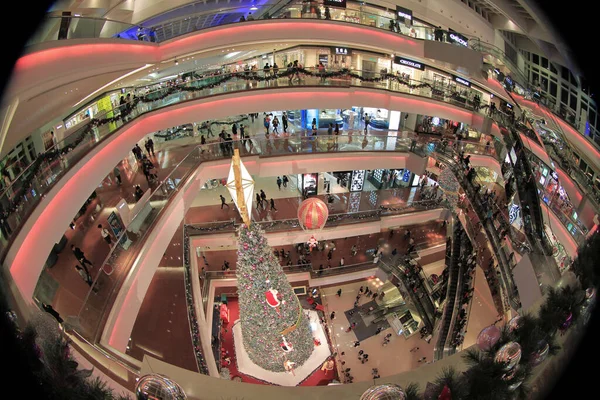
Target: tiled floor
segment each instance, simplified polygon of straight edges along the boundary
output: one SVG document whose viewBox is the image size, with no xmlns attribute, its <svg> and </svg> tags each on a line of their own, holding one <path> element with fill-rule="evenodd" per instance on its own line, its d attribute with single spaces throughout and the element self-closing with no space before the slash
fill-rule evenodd
<svg viewBox="0 0 600 400">
<path fill-rule="evenodd" d="M 354 348 L 354 344 L 357 339 L 355 332 L 346 332 L 350 322 L 343 311 L 352 309 L 360 286 L 369 285 L 371 290 L 377 292 L 376 280 L 368 280 L 343 285 L 328 287 L 320 290 L 328 321 L 332 311 L 336 312 L 335 318 L 330 324 L 331 334 L 334 340 L 334 345 L 338 351 L 340 360 L 345 362 L 341 369 L 351 368 L 350 375 L 354 377 L 354 382 L 372 381 L 372 368 L 377 368 L 382 378 L 416 368 L 421 365 L 418 360 L 423 357 L 427 357 L 425 363 L 433 359 L 434 340 L 428 343 L 420 338 L 418 333 L 407 339 L 403 336 L 399 336 L 390 328 L 385 329 L 378 335 L 374 335 L 360 342 L 360 346 Z M 358 356 L 360 350 L 369 355 L 368 362 L 363 364 L 359 361 Z M 388 333 L 392 333 L 391 341 L 386 347 L 382 345 L 383 339 Z M 342 294 L 339 298 L 336 293 L 341 288 Z M 366 303 L 363 296 L 359 305 Z M 418 350 L 411 352 L 417 346 Z"/>
</svg>

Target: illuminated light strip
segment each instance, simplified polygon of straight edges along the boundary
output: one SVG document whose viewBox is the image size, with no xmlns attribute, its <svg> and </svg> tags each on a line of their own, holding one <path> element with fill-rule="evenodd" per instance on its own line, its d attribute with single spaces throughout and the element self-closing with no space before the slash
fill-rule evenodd
<svg viewBox="0 0 600 400">
<path fill-rule="evenodd" d="M 144 66 L 123 75 L 108 83 L 91 93 L 72 106 L 73 107 L 75 107 L 85 101 L 99 92 L 110 86 L 123 79 L 143 70 L 154 65 L 155 64 L 145 64 Z"/>
</svg>

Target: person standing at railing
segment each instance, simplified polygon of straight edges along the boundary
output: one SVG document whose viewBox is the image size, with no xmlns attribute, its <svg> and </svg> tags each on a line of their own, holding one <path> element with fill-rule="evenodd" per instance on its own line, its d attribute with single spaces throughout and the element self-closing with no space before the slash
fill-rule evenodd
<svg viewBox="0 0 600 400">
<path fill-rule="evenodd" d="M 325 9 L 325 13 L 324 13 L 326 21 L 327 20 L 331 20 L 331 15 L 330 10 L 328 6 L 326 6 Z"/>
<path fill-rule="evenodd" d="M 281 120 L 283 128 L 283 132 L 286 133 L 287 133 L 288 125 L 288 118 L 286 113 L 285 110 L 282 114 L 282 118 Z"/>
</svg>

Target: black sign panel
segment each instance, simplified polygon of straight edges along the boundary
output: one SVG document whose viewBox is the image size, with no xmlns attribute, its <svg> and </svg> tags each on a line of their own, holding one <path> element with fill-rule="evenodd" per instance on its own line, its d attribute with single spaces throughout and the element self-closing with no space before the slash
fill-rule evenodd
<svg viewBox="0 0 600 400">
<path fill-rule="evenodd" d="M 332 52 L 337 55 L 351 55 L 351 49 L 345 48 L 347 47 L 332 47 Z"/>
<path fill-rule="evenodd" d="M 396 18 L 399 20 L 405 19 L 404 20 L 412 21 L 412 10 L 408 9 L 398 6 L 396 6 Z"/>
<path fill-rule="evenodd" d="M 450 32 L 448 35 L 448 41 L 451 43 L 455 43 L 465 47 L 468 47 L 468 38 L 458 33 L 454 32 Z"/>
<path fill-rule="evenodd" d="M 323 5 L 326 6 L 342 8 L 346 8 L 346 0 L 323 0 Z"/>
<path fill-rule="evenodd" d="M 458 83 L 467 87 L 470 87 L 471 85 L 470 81 L 469 81 L 465 79 L 460 77 L 454 76 L 454 81 Z"/>
<path fill-rule="evenodd" d="M 395 56 L 394 61 L 394 63 L 416 69 L 423 70 L 425 69 L 425 65 L 420 62 L 412 60 L 397 56 Z"/>
</svg>

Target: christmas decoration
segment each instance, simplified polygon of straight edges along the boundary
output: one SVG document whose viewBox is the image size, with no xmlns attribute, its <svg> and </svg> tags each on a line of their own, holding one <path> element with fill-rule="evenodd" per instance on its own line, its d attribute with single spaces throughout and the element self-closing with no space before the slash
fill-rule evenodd
<svg viewBox="0 0 600 400">
<path fill-rule="evenodd" d="M 185 400 L 187 397 L 181 387 L 176 383 L 164 375 L 156 374 L 150 374 L 140 377 L 136 384 L 135 392 L 138 400 L 144 400 L 154 398 L 154 399 L 169 400 Z"/>
<path fill-rule="evenodd" d="M 496 354 L 494 358 L 494 362 L 505 364 L 505 370 L 509 370 L 515 367 L 519 362 L 521 358 L 521 347 L 518 343 L 514 342 L 509 342 L 500 348 Z"/>
<path fill-rule="evenodd" d="M 477 344 L 480 350 L 485 351 L 489 350 L 493 346 L 497 343 L 500 338 L 501 334 L 500 329 L 494 325 L 490 325 L 481 331 L 477 338 Z"/>
<path fill-rule="evenodd" d="M 241 161 L 239 153 L 239 149 L 234 149 L 234 153 L 226 186 L 245 224 L 249 226 L 251 218 L 251 207 L 247 206 L 252 204 L 254 189 L 254 181 Z"/>
<path fill-rule="evenodd" d="M 549 353 L 550 347 L 548 343 L 544 340 L 541 340 L 538 344 L 538 350 L 533 353 L 530 360 L 530 364 L 533 366 L 536 366 L 542 363 L 547 357 Z"/>
<path fill-rule="evenodd" d="M 403 389 L 399 385 L 393 384 L 383 384 L 370 387 L 364 392 L 360 398 L 360 400 L 406 400 L 406 395 Z"/>
<path fill-rule="evenodd" d="M 286 360 L 283 365 L 284 365 L 284 367 L 285 371 L 291 373 L 292 375 L 296 375 L 294 373 L 294 367 L 297 364 L 289 360 Z"/>
<path fill-rule="evenodd" d="M 513 331 L 519 328 L 521 317 L 517 315 L 518 316 L 513 317 L 508 323 L 509 330 L 512 332 Z"/>
<path fill-rule="evenodd" d="M 444 385 L 443 389 L 438 398 L 438 400 L 452 400 L 452 397 L 450 387 L 449 389 L 448 385 Z"/>
<path fill-rule="evenodd" d="M 329 215 L 329 211 L 326 204 L 318 198 L 314 197 L 305 200 L 301 203 L 298 209 L 298 219 L 302 228 L 306 230 L 322 229 L 327 221 Z"/>
<path fill-rule="evenodd" d="M 288 342 L 284 336 L 282 336 L 282 340 L 281 347 L 283 351 L 287 353 L 293 350 L 293 346 L 289 343 Z"/>
<path fill-rule="evenodd" d="M 459 201 L 459 195 L 458 193 L 460 185 L 456 177 L 450 168 L 446 166 L 442 171 L 439 177 L 439 186 L 443 191 L 446 199 L 449 203 L 452 208 L 455 209 Z"/>
<path fill-rule="evenodd" d="M 240 317 L 243 343 L 250 359 L 259 366 L 272 372 L 284 372 L 283 361 L 288 360 L 300 367 L 310 356 L 314 348 L 308 320 L 279 263 L 275 258 L 262 229 L 257 223 L 249 226 L 242 225 L 239 230 L 238 258 L 236 271 L 238 283 Z M 293 351 L 282 352 L 282 335 L 288 344 L 293 344 Z"/>
<path fill-rule="evenodd" d="M 318 244 L 318 242 L 316 238 L 315 238 L 313 234 L 310 239 L 309 239 L 307 243 L 311 251 L 312 251 L 313 247 L 314 249 Z"/>
</svg>

